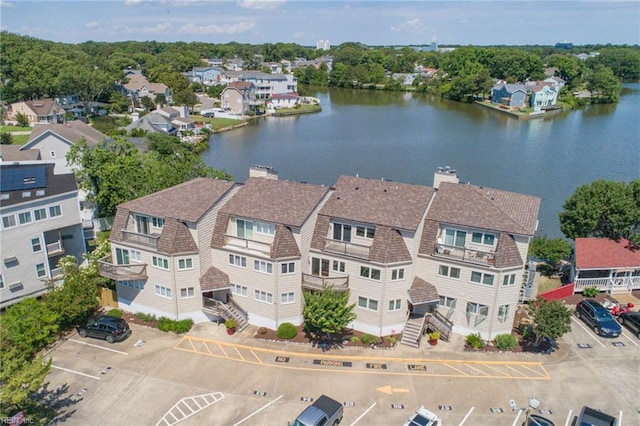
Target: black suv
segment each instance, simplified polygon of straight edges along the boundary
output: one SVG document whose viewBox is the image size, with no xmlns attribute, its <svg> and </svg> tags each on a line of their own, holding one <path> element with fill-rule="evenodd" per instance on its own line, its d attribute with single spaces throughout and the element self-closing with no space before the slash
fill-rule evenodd
<svg viewBox="0 0 640 426">
<path fill-rule="evenodd" d="M 104 315 L 90 318 L 84 325 L 78 327 L 78 334 L 82 337 L 93 337 L 103 339 L 110 343 L 123 340 L 131 334 L 131 331 L 127 323 L 124 319 Z"/>
<path fill-rule="evenodd" d="M 609 311 L 596 301 L 589 299 L 584 299 L 576 305 L 576 315 L 592 328 L 595 333 L 604 337 L 616 337 L 620 335 L 622 330 L 620 326 L 615 320 Z"/>
</svg>

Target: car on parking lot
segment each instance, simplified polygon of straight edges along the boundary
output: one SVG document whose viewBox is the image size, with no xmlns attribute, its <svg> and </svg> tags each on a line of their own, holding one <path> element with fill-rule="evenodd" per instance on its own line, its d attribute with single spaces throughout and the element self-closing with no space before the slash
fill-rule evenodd
<svg viewBox="0 0 640 426">
<path fill-rule="evenodd" d="M 592 328 L 595 333 L 604 337 L 618 337 L 621 333 L 621 327 L 608 310 L 597 301 L 590 299 L 584 299 L 576 305 L 576 316 L 581 319 Z"/>
<path fill-rule="evenodd" d="M 441 419 L 432 412 L 427 409 L 423 406 L 422 406 L 415 411 L 415 412 L 404 424 L 404 426 L 441 426 Z"/>
<path fill-rule="evenodd" d="M 640 339 L 640 312 L 625 312 L 619 315 L 618 320 L 621 324 L 625 326 L 630 330 Z"/>
<path fill-rule="evenodd" d="M 209 118 L 213 118 L 215 117 L 215 113 L 211 111 L 207 111 L 202 113 L 202 117 Z"/>
<path fill-rule="evenodd" d="M 128 324 L 124 319 L 105 315 L 101 315 L 89 319 L 86 323 L 77 328 L 78 334 L 82 337 L 92 337 L 105 340 L 109 343 L 112 343 L 123 340 L 131 334 L 131 330 Z"/>
</svg>

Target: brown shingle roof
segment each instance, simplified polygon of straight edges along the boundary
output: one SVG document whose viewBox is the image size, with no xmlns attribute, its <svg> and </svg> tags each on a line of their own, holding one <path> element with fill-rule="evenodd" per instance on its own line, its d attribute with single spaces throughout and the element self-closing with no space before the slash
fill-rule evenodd
<svg viewBox="0 0 640 426">
<path fill-rule="evenodd" d="M 50 98 L 45 98 L 47 99 L 29 100 L 24 102 L 36 115 L 41 116 L 45 116 L 55 114 L 61 114 L 65 111 L 57 103 L 54 99 Z"/>
<path fill-rule="evenodd" d="M 327 193 L 330 188 L 317 185 L 255 177 L 248 179 L 245 183 L 220 211 L 234 216 L 297 227 L 302 225 Z"/>
<path fill-rule="evenodd" d="M 39 149 L 27 149 L 21 150 L 20 146 L 14 145 L 0 145 L 0 157 L 3 161 L 7 162 L 20 161 L 26 161 L 41 160 Z"/>
<path fill-rule="evenodd" d="M 439 301 L 439 294 L 436 287 L 432 284 L 418 277 L 415 277 L 411 286 L 408 290 L 409 298 L 410 303 L 415 304 L 434 302 Z"/>
<path fill-rule="evenodd" d="M 81 138 L 85 139 L 88 145 L 94 145 L 104 140 L 107 136 L 89 125 L 79 120 L 76 120 L 62 124 L 36 124 L 29 138 L 29 142 L 23 146 L 26 148 L 34 141 L 46 132 L 50 132 L 55 134 L 66 140 L 71 144 L 78 142 Z"/>
<path fill-rule="evenodd" d="M 500 234 L 496 250 L 495 261 L 495 266 L 499 268 L 517 267 L 523 265 L 524 261 L 521 256 L 513 236 L 504 232 Z"/>
<path fill-rule="evenodd" d="M 372 243 L 369 254 L 369 260 L 385 264 L 412 260 L 411 255 L 399 231 L 390 227 L 382 226 L 376 227 L 375 236 Z"/>
<path fill-rule="evenodd" d="M 183 223 L 175 219 L 166 219 L 160 237 L 158 240 L 157 252 L 162 253 L 171 254 L 186 253 L 194 253 L 198 251 L 197 245 L 187 226 Z"/>
<path fill-rule="evenodd" d="M 234 186 L 233 182 L 207 178 L 197 178 L 192 180 L 123 204 L 118 207 L 137 213 L 166 218 L 173 218 L 195 223 L 228 191 Z"/>
<path fill-rule="evenodd" d="M 282 225 L 277 225 L 276 228 L 274 239 L 271 249 L 270 257 L 273 259 L 292 257 L 297 257 L 301 256 L 299 248 L 290 228 Z"/>
<path fill-rule="evenodd" d="M 217 290 L 226 289 L 230 287 L 230 281 L 228 275 L 222 271 L 214 267 L 210 267 L 200 279 L 201 292 Z"/>
<path fill-rule="evenodd" d="M 347 176 L 340 176 L 335 186 L 335 190 L 330 199 L 321 210 L 320 214 L 335 218 L 386 226 L 399 229 L 416 230 L 425 211 L 434 189 L 430 187 L 409 184 Z"/>
</svg>

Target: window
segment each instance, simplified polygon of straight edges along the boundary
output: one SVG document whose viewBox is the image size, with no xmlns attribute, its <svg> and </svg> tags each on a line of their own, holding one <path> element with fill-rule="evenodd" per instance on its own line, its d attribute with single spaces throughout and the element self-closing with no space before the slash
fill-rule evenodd
<svg viewBox="0 0 640 426">
<path fill-rule="evenodd" d="M 363 297 L 358 297 L 358 306 L 369 310 L 377 311 L 378 309 L 378 301 L 376 300 L 370 299 Z"/>
<path fill-rule="evenodd" d="M 391 280 L 403 280 L 404 278 L 404 269 L 402 268 L 398 269 L 393 269 L 392 272 Z"/>
<path fill-rule="evenodd" d="M 295 272 L 295 263 L 293 262 L 289 262 L 281 264 L 281 273 L 284 274 L 290 274 Z"/>
<path fill-rule="evenodd" d="M 474 243 L 488 245 L 493 246 L 494 244 L 495 236 L 492 234 L 488 234 L 480 232 L 473 232 L 472 235 L 472 242 Z"/>
<path fill-rule="evenodd" d="M 3 216 L 2 218 L 3 226 L 4 228 L 8 228 L 16 226 L 15 216 L 13 215 L 9 215 L 7 216 Z"/>
<path fill-rule="evenodd" d="M 254 292 L 254 299 L 263 302 L 271 304 L 273 303 L 273 298 L 272 294 L 264 291 L 256 290 Z"/>
<path fill-rule="evenodd" d="M 50 158 L 55 158 L 56 156 L 56 152 L 52 150 L 50 152 Z"/>
<path fill-rule="evenodd" d="M 164 225 L 165 219 L 163 218 L 156 217 L 152 217 L 152 226 L 156 228 L 162 229 Z"/>
<path fill-rule="evenodd" d="M 370 227 L 358 226 L 356 228 L 356 234 L 358 237 L 362 237 L 366 238 L 373 239 L 375 234 L 375 228 Z"/>
<path fill-rule="evenodd" d="M 2 193 L 4 194 L 0 194 L 0 199 L 3 200 L 9 200 L 10 198 L 10 194 L 6 193 Z"/>
<path fill-rule="evenodd" d="M 191 258 L 181 258 L 183 259 L 178 259 L 178 270 L 186 270 L 193 269 L 193 259 Z"/>
<path fill-rule="evenodd" d="M 136 229 L 137 233 L 141 234 L 148 235 L 150 234 L 149 229 L 149 218 L 145 216 L 134 215 L 134 219 L 136 224 Z"/>
<path fill-rule="evenodd" d="M 61 209 L 59 205 L 55 205 L 57 206 L 53 206 L 49 207 L 49 216 L 53 218 L 54 217 L 61 216 Z"/>
<path fill-rule="evenodd" d="M 36 190 L 36 196 L 44 196 L 45 194 L 45 190 L 43 189 L 39 189 L 41 190 Z"/>
<path fill-rule="evenodd" d="M 46 272 L 44 263 L 41 263 L 36 265 L 36 273 L 38 278 L 41 278 L 46 276 Z"/>
<path fill-rule="evenodd" d="M 457 299 L 446 296 L 439 296 L 439 306 L 442 307 L 446 307 L 452 309 L 454 309 L 456 306 Z"/>
<path fill-rule="evenodd" d="M 237 233 L 237 237 L 247 239 L 253 239 L 253 222 L 239 219 L 236 219 Z"/>
<path fill-rule="evenodd" d="M 141 252 L 137 250 L 130 250 L 130 260 L 133 262 L 142 262 L 142 259 Z"/>
<path fill-rule="evenodd" d="M 516 275 L 517 274 L 508 274 L 510 275 L 505 275 L 503 278 L 503 286 L 511 286 L 515 285 Z"/>
<path fill-rule="evenodd" d="M 401 299 L 397 299 L 393 300 L 390 300 L 389 303 L 389 311 L 393 311 L 400 310 L 401 308 L 402 302 L 401 304 Z"/>
<path fill-rule="evenodd" d="M 352 226 L 338 223 L 334 223 L 333 228 L 333 239 L 346 242 L 351 242 L 351 227 Z"/>
<path fill-rule="evenodd" d="M 162 269 L 169 270 L 169 264 L 168 259 L 162 257 L 156 256 L 152 256 L 152 265 L 155 267 Z"/>
<path fill-rule="evenodd" d="M 466 238 L 466 233 L 467 232 L 453 229 L 446 229 L 445 234 L 445 244 L 447 245 L 459 247 L 464 247 Z"/>
<path fill-rule="evenodd" d="M 32 219 L 31 212 L 24 212 L 18 214 L 18 220 L 20 225 L 32 222 Z"/>
<path fill-rule="evenodd" d="M 229 254 L 229 264 L 241 267 L 246 268 L 246 257 L 241 256 L 237 255 Z"/>
<path fill-rule="evenodd" d="M 267 223 L 261 222 L 256 222 L 256 232 L 261 234 L 274 235 L 275 233 L 275 226 L 276 225 Z"/>
<path fill-rule="evenodd" d="M 468 324 L 474 323 L 473 324 L 475 327 L 487 318 L 488 314 L 489 307 L 485 305 L 480 304 L 471 302 L 468 302 L 466 312 L 467 320 Z"/>
<path fill-rule="evenodd" d="M 22 192 L 22 198 L 30 198 L 31 196 L 31 191 L 26 191 Z"/>
<path fill-rule="evenodd" d="M 35 253 L 42 251 L 42 246 L 41 241 L 39 237 L 36 237 L 31 239 L 32 252 Z"/>
<path fill-rule="evenodd" d="M 119 265 L 127 265 L 130 263 L 129 260 L 129 251 L 124 249 L 116 248 L 116 264 Z"/>
<path fill-rule="evenodd" d="M 475 271 L 472 271 L 471 276 L 471 281 L 473 282 L 491 286 L 493 285 L 494 277 L 494 275 L 490 274 L 483 273 Z"/>
<path fill-rule="evenodd" d="M 439 265 L 438 274 L 438 275 L 445 276 L 458 279 L 460 278 L 460 269 L 455 267 L 451 267 L 446 265 Z"/>
<path fill-rule="evenodd" d="M 380 280 L 381 271 L 378 269 L 371 268 L 362 266 L 360 269 L 360 276 L 362 277 L 371 279 L 376 280 Z"/>
<path fill-rule="evenodd" d="M 333 271 L 340 272 L 345 272 L 345 262 L 334 260 L 332 266 Z"/>
<path fill-rule="evenodd" d="M 38 221 L 43 220 L 47 218 L 46 210 L 45 208 L 41 208 L 41 209 L 34 210 L 34 217 L 35 221 Z"/>
<path fill-rule="evenodd" d="M 230 286 L 231 288 L 231 292 L 236 295 L 247 297 L 248 294 L 246 286 L 242 286 L 235 284 L 231 284 Z"/>
<path fill-rule="evenodd" d="M 142 280 L 121 280 L 123 281 L 118 281 L 119 284 L 139 290 L 144 290 L 144 281 Z"/>
<path fill-rule="evenodd" d="M 282 293 L 281 296 L 281 304 L 290 304 L 295 302 L 295 293 L 293 292 L 289 292 L 285 293 Z"/>
<path fill-rule="evenodd" d="M 5 287 L 3 276 L 4 275 L 0 274 L 0 289 L 4 289 Z"/>
<path fill-rule="evenodd" d="M 272 273 L 272 263 L 264 261 L 256 260 L 254 260 L 254 270 L 270 274 Z"/>
<path fill-rule="evenodd" d="M 171 288 L 166 287 L 156 284 L 155 287 L 155 294 L 162 297 L 168 298 L 172 298 L 172 293 Z"/>
<path fill-rule="evenodd" d="M 189 287 L 187 288 L 181 288 L 180 291 L 180 295 L 181 299 L 194 298 L 195 296 L 195 294 L 194 287 Z"/>
<path fill-rule="evenodd" d="M 498 309 L 498 320 L 501 322 L 505 322 L 507 319 L 509 312 L 509 305 L 500 305 Z"/>
</svg>

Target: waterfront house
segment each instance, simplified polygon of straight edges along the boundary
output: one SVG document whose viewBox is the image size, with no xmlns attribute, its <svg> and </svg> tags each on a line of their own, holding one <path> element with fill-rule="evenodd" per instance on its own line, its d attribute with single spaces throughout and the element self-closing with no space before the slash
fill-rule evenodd
<svg viewBox="0 0 640 426">
<path fill-rule="evenodd" d="M 168 86 L 163 83 L 150 83 L 140 70 L 128 70 L 125 77 L 128 81 L 120 85 L 121 91 L 132 100 L 138 101 L 144 97 L 148 97 L 154 102 L 159 95 L 163 95 L 166 102 L 170 102 L 170 90 Z"/>
<path fill-rule="evenodd" d="M 46 99 L 32 100 L 17 102 L 10 105 L 7 112 L 7 119 L 10 121 L 16 121 L 17 114 L 22 114 L 26 116 L 30 125 L 33 125 L 37 123 L 64 123 L 65 110 L 59 105 L 55 99 L 48 98 Z"/>
<path fill-rule="evenodd" d="M 558 93 L 557 87 L 542 83 L 538 83 L 530 90 L 529 105 L 533 108 L 533 112 L 541 112 L 555 106 L 557 101 Z"/>
<path fill-rule="evenodd" d="M 596 288 L 600 291 L 606 291 L 612 294 L 617 293 L 627 293 L 633 290 L 640 289 L 640 247 L 626 239 L 622 238 L 617 239 L 599 238 L 576 238 L 574 256 L 570 272 L 569 281 L 574 283 L 574 292 L 583 292 L 585 288 Z"/>
<path fill-rule="evenodd" d="M 228 71 L 224 74 L 225 82 L 251 82 L 254 86 L 254 95 L 256 99 L 264 101 L 268 99 L 274 94 L 297 92 L 297 78 L 292 74 L 270 74 L 259 71 Z"/>
<path fill-rule="evenodd" d="M 293 108 L 301 104 L 302 98 L 296 93 L 286 93 L 284 94 L 276 94 L 272 95 L 267 104 L 268 109 Z"/>
<path fill-rule="evenodd" d="M 515 84 L 499 83 L 492 88 L 491 101 L 492 103 L 512 108 L 524 107 L 527 93 L 524 85 L 520 83 Z"/>
<path fill-rule="evenodd" d="M 78 190 L 75 177 L 72 173 L 54 174 L 54 164 L 39 163 L 41 164 L 0 164 L 0 215 L 2 219 L 2 228 L 0 250 L 0 308 L 5 308 L 27 297 L 37 297 L 47 292 L 47 282 L 58 280 L 61 276 L 61 269 L 57 267 L 59 260 L 66 255 L 72 255 L 80 264 L 85 248 L 82 221 L 79 208 Z"/>
<path fill-rule="evenodd" d="M 221 107 L 229 110 L 234 114 L 243 115 L 252 108 L 250 107 L 256 104 L 255 93 L 255 87 L 253 83 L 245 81 L 236 81 L 228 83 L 221 93 Z"/>
<path fill-rule="evenodd" d="M 220 67 L 212 66 L 208 67 L 193 67 L 191 71 L 187 73 L 187 77 L 193 82 L 201 83 L 207 86 L 211 86 L 220 83 L 224 69 Z"/>
</svg>

